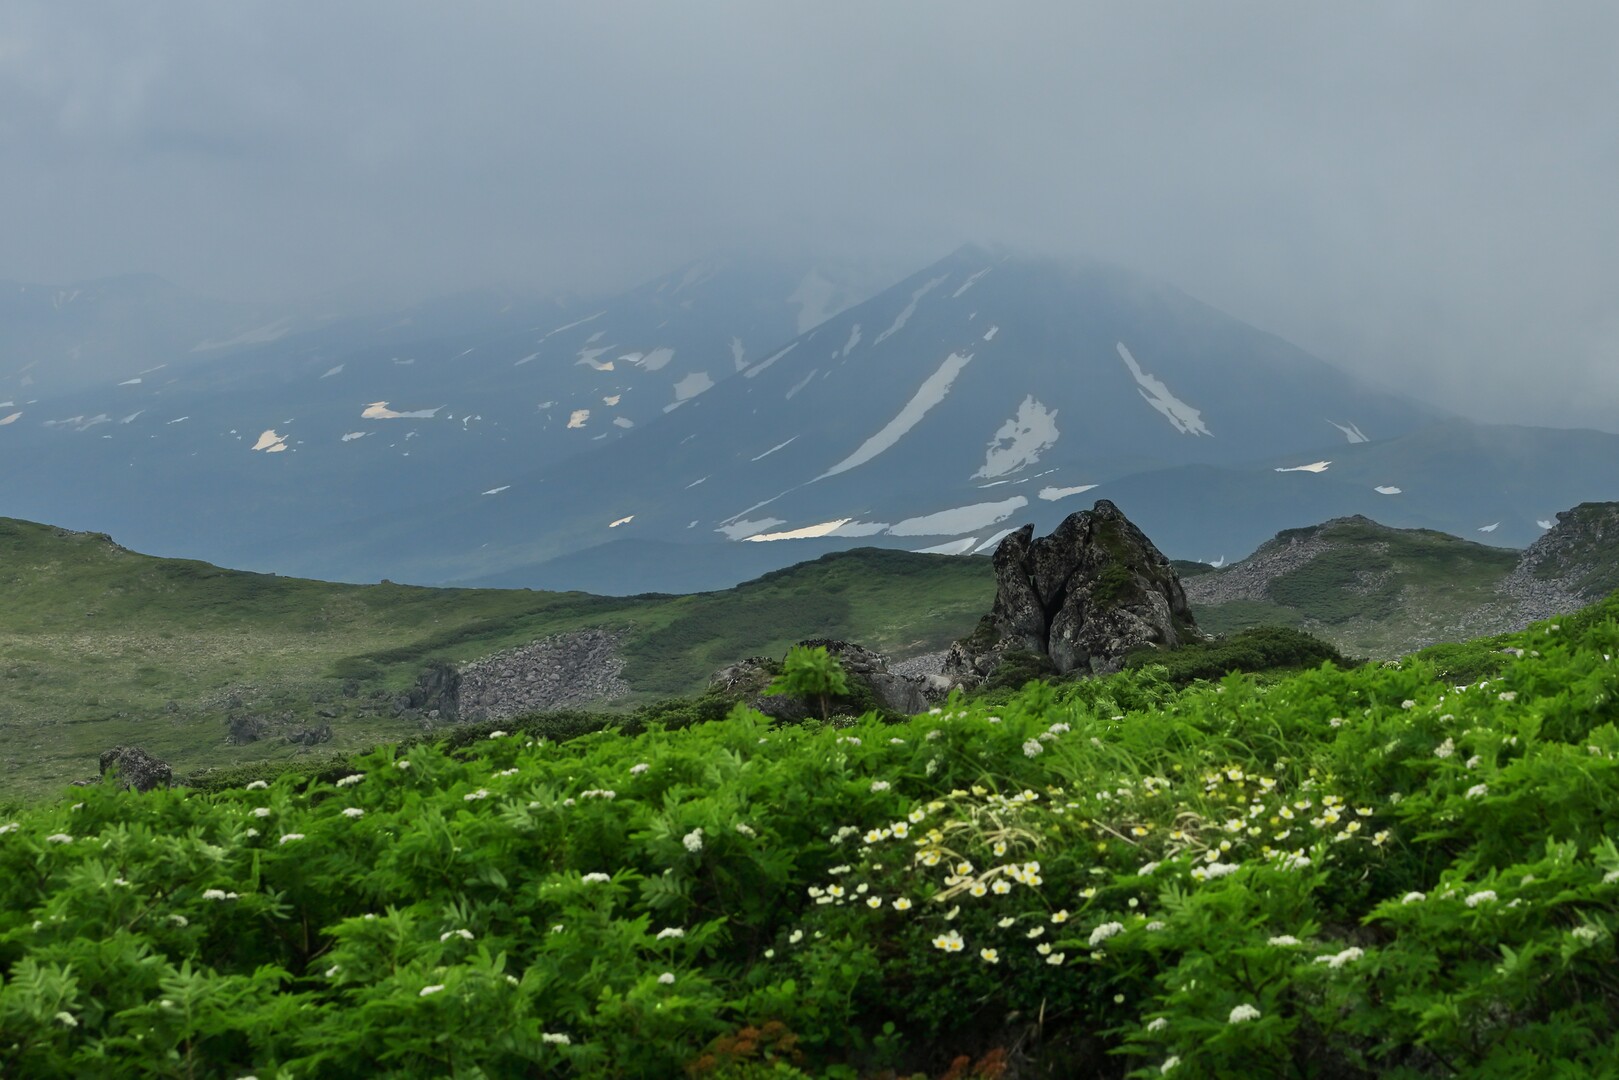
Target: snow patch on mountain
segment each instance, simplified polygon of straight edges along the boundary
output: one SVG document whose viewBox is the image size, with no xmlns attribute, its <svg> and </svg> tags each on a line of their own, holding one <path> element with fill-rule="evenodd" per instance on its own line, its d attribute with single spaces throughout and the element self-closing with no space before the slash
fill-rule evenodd
<svg viewBox="0 0 1619 1080">
<path fill-rule="evenodd" d="M 1292 467 L 1276 467 L 1274 471 L 1283 473 L 1290 472 L 1307 472 L 1317 474 L 1326 472 L 1332 463 L 1328 461 L 1319 461 L 1309 464 Z"/>
<path fill-rule="evenodd" d="M 144 413 L 143 409 L 130 414 L 118 421 L 119 424 L 126 425 L 132 422 L 137 418 Z M 0 421 L 1 424 L 10 421 Z M 22 415 L 19 413 L 14 415 Z"/>
<path fill-rule="evenodd" d="M 784 348 L 773 354 L 757 364 L 747 368 L 742 373 L 744 377 L 751 378 L 755 377 L 778 360 L 796 348 L 798 341 L 795 340 Z"/>
<path fill-rule="evenodd" d="M 1346 436 L 1349 444 L 1365 443 L 1370 441 L 1353 422 L 1344 425 L 1328 419 L 1328 423 L 1339 430 Z"/>
<path fill-rule="evenodd" d="M 290 318 L 283 318 L 271 323 L 244 331 L 230 338 L 219 340 L 206 339 L 194 345 L 190 351 L 194 353 L 250 344 L 264 344 L 276 341 L 291 330 Z"/>
<path fill-rule="evenodd" d="M 634 424 L 633 420 L 625 417 L 615 417 L 612 422 L 617 427 L 624 429 L 632 428 Z"/>
<path fill-rule="evenodd" d="M 784 448 L 799 437 L 795 435 L 787 440 L 774 446 L 749 460 L 756 462 Z"/>
<path fill-rule="evenodd" d="M 884 331 L 874 340 L 873 345 L 879 344 L 904 327 L 914 313 L 919 302 L 925 295 L 947 279 L 948 275 L 942 275 L 932 279 L 915 290 L 910 301 L 899 313 L 890 327 Z"/>
<path fill-rule="evenodd" d="M 602 316 L 607 311 L 603 310 L 556 328 L 548 332 L 539 339 L 541 342 L 556 334 L 590 322 Z M 594 341 L 597 337 L 593 336 L 590 340 Z"/>
<path fill-rule="evenodd" d="M 999 325 L 992 325 L 986 333 L 982 337 L 983 341 L 988 342 L 993 340 L 999 329 Z"/>
<path fill-rule="evenodd" d="M 787 303 L 798 306 L 797 333 L 803 334 L 838 313 L 841 309 L 837 304 L 835 298 L 838 292 L 837 286 L 822 276 L 819 270 L 812 269 L 808 272 L 795 289 L 787 298 Z"/>
<path fill-rule="evenodd" d="M 1400 487 L 1391 485 L 1379 485 L 1373 489 L 1380 494 L 1389 495 L 1401 494 L 1402 490 Z"/>
<path fill-rule="evenodd" d="M 842 350 L 842 356 L 847 357 L 852 349 L 858 344 L 861 339 L 861 324 L 855 323 L 851 329 L 850 335 L 845 345 Z"/>
<path fill-rule="evenodd" d="M 609 528 L 616 528 L 627 524 L 633 520 L 636 515 L 632 514 L 613 521 L 609 523 Z"/>
<path fill-rule="evenodd" d="M 711 389 L 715 384 L 713 380 L 706 371 L 691 372 L 675 383 L 673 388 L 676 403 L 683 402 Z"/>
<path fill-rule="evenodd" d="M 1055 422 L 1057 412 L 1046 407 L 1031 394 L 1026 396 L 1014 416 L 1006 421 L 997 431 L 988 445 L 983 467 L 972 475 L 971 479 L 991 479 L 1005 476 L 1038 461 L 1041 454 L 1057 442 L 1059 435 Z"/>
<path fill-rule="evenodd" d="M 973 504 L 906 519 L 895 524 L 888 531 L 891 536 L 951 535 L 985 528 L 997 524 L 1028 504 L 1028 498 L 1017 496 L 1003 501 Z"/>
<path fill-rule="evenodd" d="M 730 349 L 736 371 L 741 371 L 746 366 L 744 345 L 739 337 L 733 336 L 730 342 Z"/>
<path fill-rule="evenodd" d="M 369 404 L 361 413 L 361 418 L 372 419 L 418 418 L 433 418 L 444 406 L 427 409 L 404 411 L 396 411 L 389 408 L 387 401 L 380 401 Z"/>
<path fill-rule="evenodd" d="M 1493 533 L 1502 522 L 1498 521 L 1487 526 L 1479 527 L 1476 531 L 1483 533 Z"/>
<path fill-rule="evenodd" d="M 1007 528 L 996 532 L 974 549 L 974 555 L 993 551 L 998 544 L 1016 529 Z"/>
<path fill-rule="evenodd" d="M 1123 342 L 1116 342 L 1116 349 L 1137 383 L 1139 392 L 1144 400 L 1163 415 L 1179 431 L 1184 434 L 1213 436 L 1201 419 L 1200 410 L 1194 408 L 1172 394 L 1165 383 L 1149 373 L 1145 373 Z"/>
<path fill-rule="evenodd" d="M 648 371 L 658 371 L 669 363 L 675 354 L 675 349 L 667 347 L 657 347 L 646 353 L 633 353 L 620 357 L 620 359 L 633 363 Z"/>
<path fill-rule="evenodd" d="M 766 533 L 766 532 L 755 533 L 743 538 L 746 542 L 763 542 L 824 537 L 835 534 L 839 528 L 849 523 L 853 519 L 843 518 L 816 524 L 793 530 Z"/>
<path fill-rule="evenodd" d="M 913 549 L 913 553 L 953 555 L 960 555 L 967 554 L 978 544 L 977 536 L 969 536 L 960 539 L 921 549 Z"/>
<path fill-rule="evenodd" d="M 511 485 L 503 485 L 482 492 L 481 494 L 486 496 L 499 494 L 509 489 Z"/>
<path fill-rule="evenodd" d="M 0 419 L 0 426 L 5 426 L 15 422 L 24 415 L 23 411 L 16 411 Z"/>
<path fill-rule="evenodd" d="M 341 438 L 341 442 L 345 443 L 360 439 L 368 435 L 373 434 L 373 432 L 363 431 L 345 433 Z"/>
<path fill-rule="evenodd" d="M 724 534 L 729 540 L 743 540 L 766 530 L 785 523 L 785 519 L 771 517 L 755 520 L 738 520 L 725 523 L 714 531 Z"/>
<path fill-rule="evenodd" d="M 586 365 L 598 371 L 611 371 L 615 369 L 614 361 L 601 361 L 597 358 L 614 347 L 609 345 L 604 347 L 582 348 L 579 352 L 575 364 Z"/>
<path fill-rule="evenodd" d="M 987 267 L 969 276 L 965 282 L 953 292 L 952 298 L 958 298 L 971 288 L 974 284 L 993 269 L 993 267 Z"/>
<path fill-rule="evenodd" d="M 340 373 L 344 370 L 345 364 L 340 363 L 330 368 L 318 378 L 322 379 L 332 377 Z"/>
<path fill-rule="evenodd" d="M 263 451 L 269 453 L 281 452 L 287 449 L 286 442 L 287 436 L 278 434 L 274 429 L 267 429 L 261 433 L 251 450 L 256 451 Z"/>
<path fill-rule="evenodd" d="M 789 400 L 805 387 L 814 377 L 818 372 L 819 369 L 812 369 L 807 375 L 786 392 L 784 400 Z"/>
<path fill-rule="evenodd" d="M 570 429 L 579 429 L 584 427 L 588 421 L 591 411 L 588 409 L 578 409 L 572 411 L 566 426 Z"/>
<path fill-rule="evenodd" d="M 1038 498 L 1047 501 L 1054 501 L 1091 490 L 1099 485 L 1093 484 L 1083 484 L 1074 486 L 1062 487 L 1053 486 L 1042 488 L 1038 493 Z"/>
<path fill-rule="evenodd" d="M 892 420 L 878 432 L 866 440 L 857 450 L 817 478 L 822 479 L 842 473 L 866 463 L 893 446 L 923 418 L 929 410 L 943 401 L 956 377 L 972 358 L 973 354 L 952 353 L 931 376 L 925 379 L 911 399 Z"/>
<path fill-rule="evenodd" d="M 118 383 L 119 386 L 126 386 L 139 385 L 143 381 L 141 377 L 138 376 Z"/>
</svg>

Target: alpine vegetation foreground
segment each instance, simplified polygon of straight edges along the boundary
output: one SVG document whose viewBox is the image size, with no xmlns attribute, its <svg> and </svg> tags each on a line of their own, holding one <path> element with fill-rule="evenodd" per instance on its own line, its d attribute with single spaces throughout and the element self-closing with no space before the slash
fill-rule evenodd
<svg viewBox="0 0 1619 1080">
<path fill-rule="evenodd" d="M 1607 831 L 1618 802 L 1619 597 L 1521 633 L 1500 673 L 1463 686 L 1426 661 L 1171 687 L 1158 667 L 946 705 L 893 726 L 874 718 L 776 726 L 742 707 L 721 722 L 635 735 L 596 733 L 561 743 L 531 737 L 520 718 L 476 743 L 378 750 L 340 771 L 213 793 L 95 787 L 0 823 L 0 1073 L 19 1076 L 835 1076 L 952 1075 L 1254 1076 L 1598 1075 L 1618 1067 L 1619 986 L 1613 978 L 1619 854 Z"/>
</svg>

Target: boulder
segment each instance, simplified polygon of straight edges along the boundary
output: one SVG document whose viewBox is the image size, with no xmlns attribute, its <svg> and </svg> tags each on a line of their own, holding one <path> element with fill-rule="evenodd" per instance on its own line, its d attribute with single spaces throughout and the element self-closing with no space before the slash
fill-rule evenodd
<svg viewBox="0 0 1619 1080">
<path fill-rule="evenodd" d="M 1171 649 L 1201 638 L 1177 575 L 1166 556 L 1110 501 L 1100 499 L 1091 510 L 1070 515 L 1048 536 L 1035 539 L 1030 524 L 1005 537 L 995 552 L 996 596 L 992 609 L 970 637 L 956 643 L 945 662 L 944 673 L 961 684 L 974 685 L 993 673 L 1007 654 L 1016 651 L 1047 658 L 1058 674 L 1107 674 L 1121 669 L 1125 654 L 1145 646 Z"/>
<path fill-rule="evenodd" d="M 169 787 L 173 779 L 172 769 L 168 764 L 150 755 L 140 748 L 119 746 L 103 752 L 99 758 L 99 770 L 104 783 L 111 771 L 119 784 L 122 788 L 145 792 L 159 786 Z"/>
<path fill-rule="evenodd" d="M 896 713 L 913 714 L 921 712 L 946 696 L 952 684 L 937 676 L 911 676 L 889 672 L 885 657 L 858 644 L 832 639 L 807 639 L 797 645 L 810 648 L 822 647 L 842 665 L 852 693 L 832 702 L 835 711 L 866 711 L 870 701 Z M 762 657 L 752 657 L 721 668 L 711 677 L 710 684 L 736 696 L 752 708 L 780 721 L 795 722 L 817 715 L 816 704 L 787 694 L 768 694 L 764 692 L 781 666 Z"/>
</svg>

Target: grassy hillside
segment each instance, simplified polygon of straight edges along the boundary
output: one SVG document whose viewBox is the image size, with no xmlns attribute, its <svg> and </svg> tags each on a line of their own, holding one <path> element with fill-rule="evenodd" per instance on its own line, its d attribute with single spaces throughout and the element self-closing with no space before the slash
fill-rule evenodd
<svg viewBox="0 0 1619 1080">
<path fill-rule="evenodd" d="M 1037 684 L 995 708 L 963 701 L 896 725 L 772 727 L 755 713 L 677 731 L 591 735 L 556 744 L 514 730 L 470 743 L 377 750 L 341 776 L 292 777 L 222 792 L 119 793 L 109 784 L 0 820 L 0 1074 L 22 1076 L 255 1076 L 990 1077 L 1309 1076 L 1343 1078 L 1605 1076 L 1619 1071 L 1615 930 L 1619 928 L 1619 855 L 1610 832 L 1619 801 L 1619 597 L 1595 609 L 1514 636 L 1502 672 L 1464 688 L 1424 659 L 1260 681 L 1238 675 L 1175 692 L 1150 669 L 1055 687 Z"/>
<path fill-rule="evenodd" d="M 1521 553 L 1426 530 L 1390 528 L 1363 518 L 1351 518 L 1284 532 L 1238 564 L 1186 581 L 1200 627 L 1219 635 L 1254 626 L 1286 626 L 1305 629 L 1334 643 L 1347 654 L 1382 658 L 1400 655 L 1436 641 L 1466 636 L 1469 623 L 1498 608 L 1507 619 L 1507 605 L 1497 589 L 1517 566 Z"/>
<path fill-rule="evenodd" d="M 245 573 L 129 552 L 104 537 L 0 518 L 0 788 L 6 796 L 32 797 L 94 772 L 97 754 L 113 745 L 135 743 L 184 771 L 301 752 L 274 739 L 235 747 L 225 743 L 227 717 L 245 714 L 266 716 L 282 731 L 307 723 L 331 723 L 335 737 L 324 749 L 357 750 L 413 735 L 418 726 L 396 719 L 391 701 L 433 660 L 465 661 L 562 631 L 598 626 L 624 630 L 625 677 L 635 692 L 621 706 L 700 689 L 716 665 L 751 654 L 781 655 L 793 641 L 812 636 L 845 637 L 899 656 L 935 649 L 969 630 L 994 596 L 987 561 L 866 550 L 832 555 L 724 592 L 689 596 L 613 598 L 519 590 L 443 590 L 385 584 L 356 586 Z"/>
</svg>

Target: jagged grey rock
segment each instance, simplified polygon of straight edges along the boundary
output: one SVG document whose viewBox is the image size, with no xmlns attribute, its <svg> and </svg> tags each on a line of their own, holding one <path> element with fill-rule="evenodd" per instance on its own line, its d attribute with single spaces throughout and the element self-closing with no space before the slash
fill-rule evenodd
<svg viewBox="0 0 1619 1080">
<path fill-rule="evenodd" d="M 154 757 L 138 747 L 118 746 L 103 752 L 99 758 L 99 767 L 101 776 L 104 782 L 110 770 L 115 773 L 117 784 L 124 788 L 144 792 L 159 786 L 169 787 L 173 780 L 172 768 L 168 764 Z"/>
<path fill-rule="evenodd" d="M 1048 536 L 1035 539 L 1030 524 L 1003 539 L 994 556 L 997 589 L 994 604 L 972 636 L 955 644 L 945 662 L 944 674 L 961 683 L 973 686 L 994 672 L 1008 651 L 1021 650 L 1048 658 L 1058 673 L 1104 674 L 1119 670 L 1126 654 L 1142 646 L 1173 648 L 1201 638 L 1177 574 L 1166 557 L 1111 501 L 1099 500 L 1091 510 L 1071 514 Z"/>
</svg>

